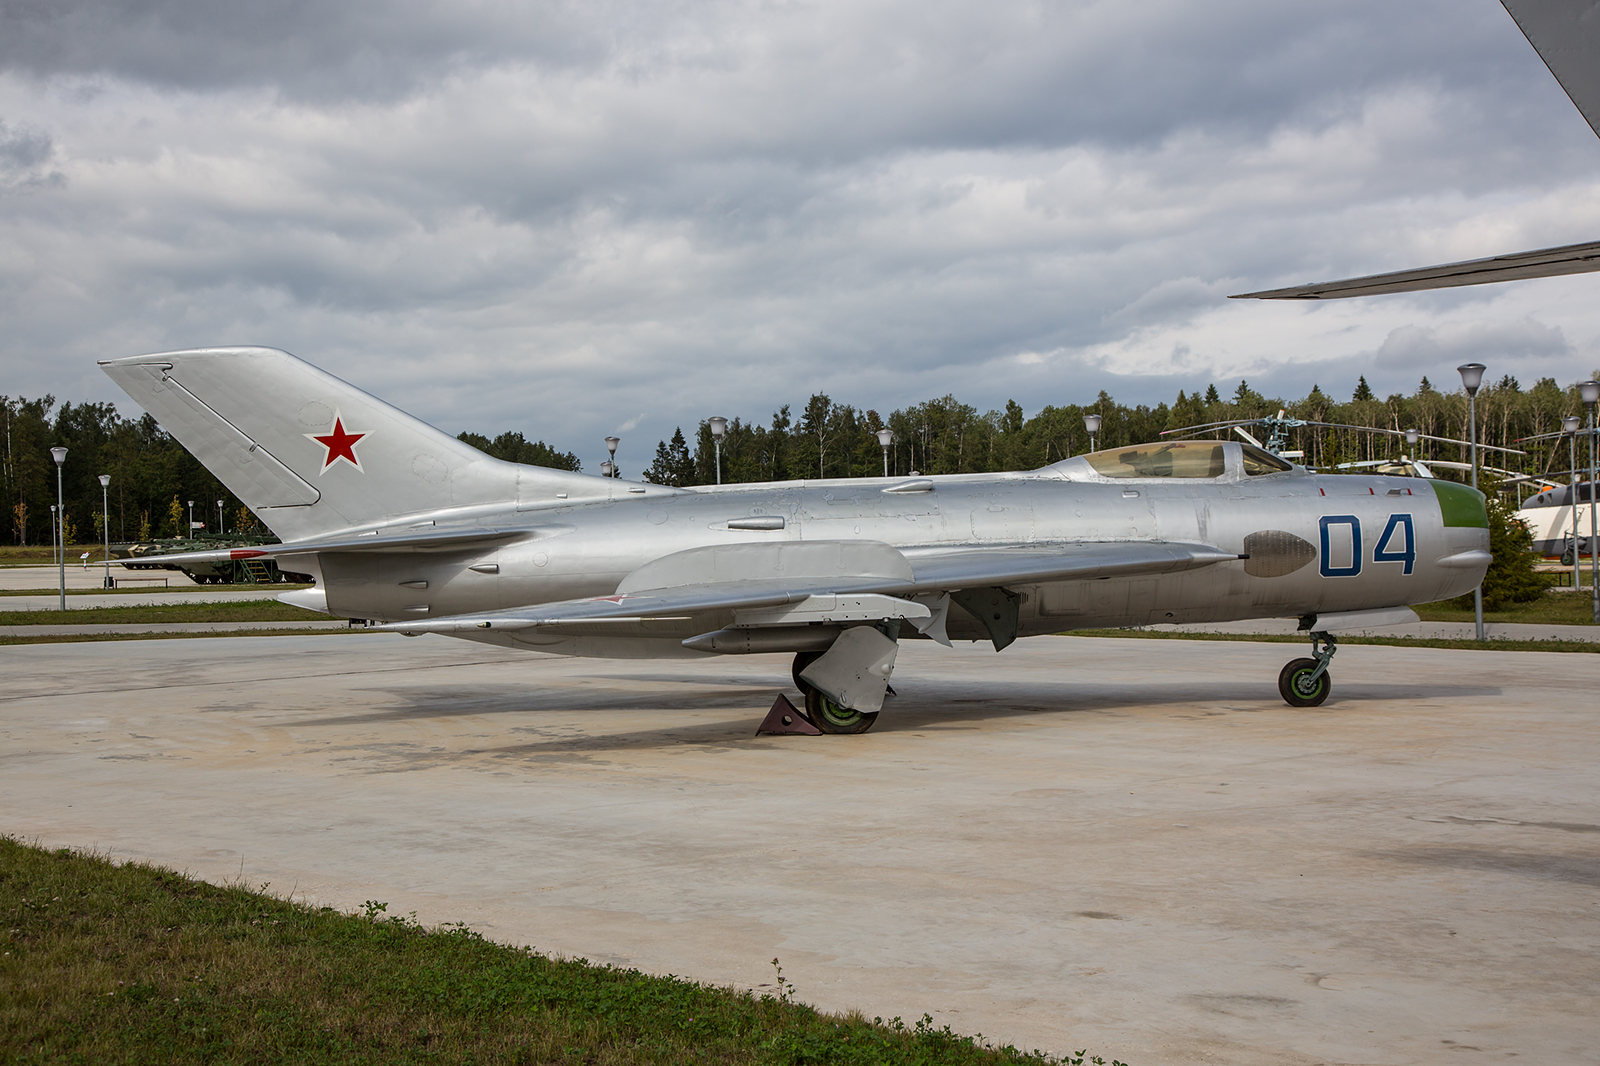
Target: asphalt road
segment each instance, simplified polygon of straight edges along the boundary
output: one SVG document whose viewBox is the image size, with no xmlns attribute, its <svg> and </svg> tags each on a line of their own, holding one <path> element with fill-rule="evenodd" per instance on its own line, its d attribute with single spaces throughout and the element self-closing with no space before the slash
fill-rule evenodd
<svg viewBox="0 0 1600 1066">
<path fill-rule="evenodd" d="M 1600 1037 L 1600 798 L 1596 791 L 1599 656 L 1347 646 L 1337 654 L 1333 700 L 1318 710 L 1291 710 L 1277 699 L 1274 677 L 1294 648 L 1269 644 L 1070 638 L 1024 640 L 1000 655 L 982 646 L 903 648 L 888 711 L 864 737 L 752 737 L 753 728 L 789 677 L 781 656 L 671 662 L 557 660 L 435 638 L 363 635 L 0 647 L 0 828 L 26 839 L 138 857 L 352 909 L 371 898 L 428 922 L 465 920 L 494 938 L 721 983 L 770 987 L 774 956 L 807 1002 L 912 1020 L 927 1009 L 942 1026 L 1062 1052 L 1086 1046 L 1136 1065 L 1464 1062 L 1593 1063 Z"/>
</svg>

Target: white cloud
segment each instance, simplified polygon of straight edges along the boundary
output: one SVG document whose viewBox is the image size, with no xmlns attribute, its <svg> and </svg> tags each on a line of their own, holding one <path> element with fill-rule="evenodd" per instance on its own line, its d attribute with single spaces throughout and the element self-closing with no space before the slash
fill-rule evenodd
<svg viewBox="0 0 1600 1066">
<path fill-rule="evenodd" d="M 757 419 L 816 390 L 882 411 L 951 391 L 981 408 L 1081 401 L 1103 388 L 1134 402 L 1243 377 L 1271 392 L 1347 391 L 1362 372 L 1381 392 L 1412 388 L 1423 372 L 1446 380 L 1463 352 L 1526 377 L 1580 378 L 1599 358 L 1600 308 L 1593 276 L 1316 306 L 1227 302 L 1228 293 L 1592 238 L 1600 231 L 1600 147 L 1495 0 L 1432 0 L 1402 9 L 1368 0 L 1325 11 L 1271 3 L 877 3 L 588 5 L 361 3 L 329 7 L 282 0 L 248 9 L 168 0 L 143 5 L 25 0 L 0 45 L 0 391 L 126 401 L 91 365 L 96 358 L 208 343 L 263 343 L 288 348 L 452 431 L 517 429 L 595 460 L 620 411 L 641 411 L 617 429 L 633 470 L 661 438 L 714 412 Z"/>
</svg>

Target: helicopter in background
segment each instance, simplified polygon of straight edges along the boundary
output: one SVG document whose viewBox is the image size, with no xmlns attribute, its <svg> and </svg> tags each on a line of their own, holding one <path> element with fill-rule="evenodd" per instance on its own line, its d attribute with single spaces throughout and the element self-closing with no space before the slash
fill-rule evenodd
<svg viewBox="0 0 1600 1066">
<path fill-rule="evenodd" d="M 1471 447 L 1473 442 L 1424 434 L 1415 429 L 1400 430 L 1307 420 L 1287 416 L 1283 408 L 1277 414 L 1253 418 L 1225 420 L 1162 431 L 1161 437 L 1229 429 L 1248 442 L 1282 458 L 1297 460 L 1305 458 L 1303 450 L 1288 450 L 1289 430 L 1309 427 L 1351 430 L 1402 437 L 1413 450 L 1423 440 Z M 1421 460 L 1403 453 L 1398 459 L 1371 460 L 1334 464 L 1337 470 L 1371 469 L 1378 474 L 1435 478 L 1432 467 L 1470 472 L 1472 464 L 1440 460 Z M 1517 473 L 1479 463 L 1479 469 L 1510 478 L 1521 478 Z M 1526 455 L 1523 451 L 1478 443 L 1480 450 Z M 1247 431 L 1245 426 L 1259 426 L 1266 430 L 1263 441 Z"/>
</svg>

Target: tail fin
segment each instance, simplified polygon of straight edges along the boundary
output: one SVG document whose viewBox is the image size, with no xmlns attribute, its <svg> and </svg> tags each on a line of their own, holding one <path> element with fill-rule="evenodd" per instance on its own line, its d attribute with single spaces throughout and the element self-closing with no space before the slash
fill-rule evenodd
<svg viewBox="0 0 1600 1066">
<path fill-rule="evenodd" d="M 495 504 L 534 506 L 554 501 L 559 492 L 577 498 L 609 495 L 615 481 L 498 461 L 284 351 L 256 347 L 230 347 L 162 353 L 101 362 L 103 370 L 284 540 L 296 540 L 419 513 Z"/>
</svg>

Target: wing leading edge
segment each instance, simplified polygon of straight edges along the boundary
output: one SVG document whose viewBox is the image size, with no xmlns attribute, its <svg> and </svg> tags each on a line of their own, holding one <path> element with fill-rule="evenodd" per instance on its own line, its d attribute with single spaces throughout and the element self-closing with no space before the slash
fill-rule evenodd
<svg viewBox="0 0 1600 1066">
<path fill-rule="evenodd" d="M 1346 279 L 1235 295 L 1229 299 L 1321 300 L 1407 292 L 1600 271 L 1600 241 L 1596 241 Z"/>
<path fill-rule="evenodd" d="M 459 633 L 477 630 L 517 630 L 683 618 L 719 611 L 747 611 L 803 604 L 816 598 L 855 597 L 867 602 L 855 608 L 842 604 L 837 609 L 841 616 L 861 610 L 890 612 L 875 617 L 927 617 L 929 608 L 909 598 L 972 588 L 1175 572 L 1243 558 L 1210 545 L 1189 543 L 1119 542 L 958 550 L 909 556 L 911 577 L 874 575 L 809 576 L 793 579 L 724 582 L 632 592 L 426 620 L 389 623 L 372 629 L 409 633 Z"/>
</svg>

